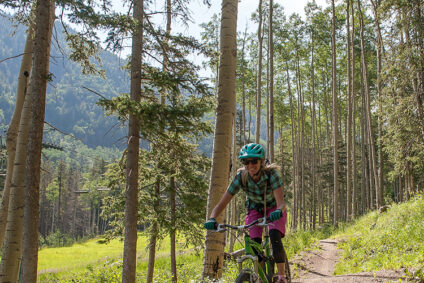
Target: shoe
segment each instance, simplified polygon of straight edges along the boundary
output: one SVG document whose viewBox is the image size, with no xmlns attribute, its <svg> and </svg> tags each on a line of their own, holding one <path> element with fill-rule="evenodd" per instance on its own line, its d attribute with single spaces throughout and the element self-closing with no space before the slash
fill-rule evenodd
<svg viewBox="0 0 424 283">
<path fill-rule="evenodd" d="M 278 278 L 276 282 L 277 283 L 288 283 L 287 279 L 285 278 Z"/>
</svg>

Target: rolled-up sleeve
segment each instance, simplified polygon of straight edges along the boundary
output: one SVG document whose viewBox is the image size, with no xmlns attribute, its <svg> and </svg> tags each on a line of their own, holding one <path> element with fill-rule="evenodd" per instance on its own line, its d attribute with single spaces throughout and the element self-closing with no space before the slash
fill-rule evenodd
<svg viewBox="0 0 424 283">
<path fill-rule="evenodd" d="M 277 170 L 273 169 L 271 172 L 270 177 L 270 182 L 272 190 L 275 190 L 283 186 L 283 183 L 281 178 Z"/>
<path fill-rule="evenodd" d="M 229 185 L 227 189 L 227 192 L 232 195 L 238 194 L 237 193 L 240 189 L 242 184 L 241 183 L 241 172 L 238 172 Z"/>
</svg>

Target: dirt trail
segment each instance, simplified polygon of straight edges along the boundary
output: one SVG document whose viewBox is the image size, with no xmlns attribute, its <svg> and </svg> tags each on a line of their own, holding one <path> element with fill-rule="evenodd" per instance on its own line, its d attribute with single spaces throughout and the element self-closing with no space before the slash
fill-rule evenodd
<svg viewBox="0 0 424 283">
<path fill-rule="evenodd" d="M 296 277 L 292 281 L 293 283 L 312 282 L 341 282 L 345 283 L 356 282 L 399 282 L 398 280 L 404 275 L 402 272 L 394 271 L 364 272 L 360 273 L 336 276 L 333 275 L 335 265 L 340 257 L 341 251 L 337 249 L 337 240 L 331 239 L 328 239 L 319 241 L 318 249 L 316 250 L 304 252 L 290 261 L 296 264 L 297 268 L 295 273 L 292 266 L 292 275 Z"/>
</svg>

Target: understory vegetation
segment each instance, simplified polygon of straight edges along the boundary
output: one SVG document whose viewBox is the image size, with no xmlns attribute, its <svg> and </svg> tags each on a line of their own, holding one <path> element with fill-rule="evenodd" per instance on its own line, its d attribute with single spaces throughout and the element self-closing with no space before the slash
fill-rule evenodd
<svg viewBox="0 0 424 283">
<path fill-rule="evenodd" d="M 335 237 L 342 240 L 339 246 L 343 251 L 339 262 L 336 266 L 335 274 L 338 275 L 365 271 L 394 270 L 406 270 L 414 277 L 422 276 L 424 257 L 424 244 L 422 240 L 424 236 L 424 195 L 417 195 L 410 202 L 390 205 L 386 212 L 380 213 L 373 211 L 353 222 L 348 224 L 341 224 L 338 230 L 329 225 L 314 231 L 301 230 L 288 234 L 283 241 L 289 259 L 302 250 L 313 249 L 317 241 L 321 239 Z M 39 272 L 39 282 L 122 282 L 122 250 L 123 242 L 118 239 L 114 239 L 106 244 L 99 240 L 91 240 L 81 244 L 76 244 L 71 247 L 53 248 L 47 248 L 40 251 Z M 192 246 L 185 247 L 184 239 L 180 237 L 179 242 L 180 247 L 177 260 L 178 272 L 178 280 L 182 282 L 201 281 L 203 251 L 196 249 Z M 168 255 L 169 247 L 169 239 L 164 239 L 159 246 L 155 266 L 154 282 L 171 282 L 170 260 Z M 137 277 L 142 281 L 146 278 L 148 250 L 143 248 L 147 246 L 148 238 L 144 235 L 140 234 L 138 242 L 138 256 Z M 237 264 L 232 261 L 226 261 L 223 278 L 224 282 L 231 282 L 237 277 Z M 236 243 L 235 250 L 241 248 L 241 243 Z"/>
<path fill-rule="evenodd" d="M 348 225 L 336 235 L 344 240 L 340 245 L 343 251 L 340 262 L 336 266 L 335 274 L 340 274 L 355 273 L 363 271 L 395 270 L 404 269 L 410 270 L 405 273 L 412 273 L 424 280 L 424 276 L 422 272 L 424 268 L 424 196 L 419 194 L 410 202 L 398 204 L 392 204 L 386 212 L 380 213 L 374 211 L 356 220 L 352 225 Z"/>
</svg>

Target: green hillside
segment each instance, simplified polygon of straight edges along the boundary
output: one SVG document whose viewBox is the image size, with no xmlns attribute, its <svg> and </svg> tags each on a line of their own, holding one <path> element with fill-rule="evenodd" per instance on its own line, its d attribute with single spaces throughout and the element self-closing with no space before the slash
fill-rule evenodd
<svg viewBox="0 0 424 283">
<path fill-rule="evenodd" d="M 101 62 L 96 64 L 105 72 L 105 78 L 92 75 L 83 75 L 80 66 L 67 58 L 68 49 L 64 38 L 61 25 L 57 24 L 55 28 L 50 61 L 50 71 L 52 75 L 52 81 L 48 84 L 46 106 L 46 121 L 62 132 L 73 134 L 91 148 L 98 146 L 121 146 L 120 140 L 125 134 L 125 130 L 118 125 L 116 117 L 106 117 L 100 106 L 96 104 L 100 97 L 87 89 L 91 90 L 105 97 L 110 98 L 129 91 L 129 80 L 127 72 L 122 69 L 126 62 L 110 52 L 101 51 L 99 55 Z M 15 27 L 8 18 L 0 15 L 0 24 L 2 28 L 0 32 L 0 77 L 0 131 L 4 131 L 9 123 L 14 108 L 17 80 L 21 57 L 17 55 L 22 54 L 26 38 L 25 27 L 21 26 Z"/>
<path fill-rule="evenodd" d="M 391 269 L 395 270 L 407 268 L 423 270 L 424 266 L 424 195 L 418 195 L 412 201 L 404 203 L 391 205 L 386 212 L 380 213 L 374 211 L 358 219 L 354 224 L 346 226 L 337 236 L 345 240 L 341 246 L 343 250 L 342 258 L 336 267 L 336 274 L 354 273 L 364 271 L 374 271 Z"/>
</svg>

